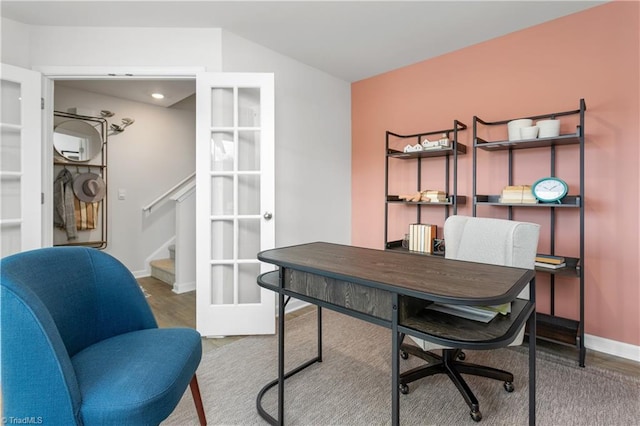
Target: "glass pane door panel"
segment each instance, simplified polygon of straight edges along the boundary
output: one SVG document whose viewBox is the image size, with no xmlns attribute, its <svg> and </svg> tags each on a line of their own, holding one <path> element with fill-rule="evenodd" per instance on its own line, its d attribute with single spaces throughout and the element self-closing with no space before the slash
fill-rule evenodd
<svg viewBox="0 0 640 426">
<path fill-rule="evenodd" d="M 238 131 L 238 171 L 260 171 L 260 131 Z"/>
<path fill-rule="evenodd" d="M 4 257 L 18 252 L 21 250 L 21 226 L 18 224 L 7 224 L 2 226 L 0 232 L 0 257 Z"/>
<path fill-rule="evenodd" d="M 256 215 L 260 214 L 260 175 L 238 175 L 238 214 L 243 215 Z"/>
<path fill-rule="evenodd" d="M 257 254 L 260 250 L 260 227 L 261 219 L 238 219 L 238 259 L 257 259 Z"/>
<path fill-rule="evenodd" d="M 238 295 L 238 301 L 240 304 L 251 303 L 259 303 L 261 299 L 260 296 L 260 288 L 257 283 L 256 277 L 260 274 L 260 266 L 257 262 L 256 264 L 239 264 L 238 267 L 239 282 Z"/>
<path fill-rule="evenodd" d="M 260 88 L 238 88 L 238 105 L 239 115 L 238 126 L 243 127 L 260 127 Z"/>
<path fill-rule="evenodd" d="M 234 124 L 234 92 L 233 88 L 212 88 L 211 98 L 212 104 L 212 109 L 211 107 L 212 114 L 211 121 L 212 127 L 232 127 Z"/>
<path fill-rule="evenodd" d="M 233 132 L 212 132 L 211 137 L 211 171 L 232 171 L 234 168 L 234 159 L 235 145 Z"/>
<path fill-rule="evenodd" d="M 0 189 L 2 196 L 2 203 L 0 206 L 0 220 L 16 220 L 21 218 L 21 181 L 16 178 L 6 179 L 2 178 L 0 185 Z"/>
<path fill-rule="evenodd" d="M 234 197 L 233 184 L 233 176 L 212 176 L 211 195 L 211 215 L 229 215 L 233 214 Z"/>
<path fill-rule="evenodd" d="M 19 172 L 21 163 L 21 148 L 20 131 L 13 129 L 3 128 L 2 130 L 0 144 L 0 170 L 7 172 Z"/>
<path fill-rule="evenodd" d="M 234 233 L 233 220 L 213 220 L 211 224 L 211 259 L 215 261 L 228 260 L 233 260 L 234 238 Z"/>
<path fill-rule="evenodd" d="M 211 304 L 233 304 L 234 300 L 233 265 L 212 265 L 211 270 Z"/>
<path fill-rule="evenodd" d="M 0 122 L 4 124 L 21 125 L 21 88 L 19 83 L 10 81 L 2 80 L 0 84 L 0 91 L 2 92 L 0 114 Z"/>
</svg>

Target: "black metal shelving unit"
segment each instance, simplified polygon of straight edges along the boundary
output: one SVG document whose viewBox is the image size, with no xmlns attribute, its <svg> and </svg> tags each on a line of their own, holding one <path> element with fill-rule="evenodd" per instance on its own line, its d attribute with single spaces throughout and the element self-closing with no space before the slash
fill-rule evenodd
<svg viewBox="0 0 640 426">
<path fill-rule="evenodd" d="M 467 197 L 457 195 L 457 172 L 458 156 L 467 153 L 466 145 L 458 143 L 459 133 L 467 128 L 466 124 L 454 119 L 452 128 L 409 135 L 402 135 L 390 131 L 386 131 L 385 182 L 385 217 L 384 234 L 385 248 L 395 250 L 408 250 L 402 247 L 402 240 L 389 240 L 389 209 L 391 205 L 402 205 L 407 208 L 415 208 L 416 216 L 416 223 L 421 223 L 422 208 L 440 208 L 444 210 L 445 219 L 451 214 L 456 214 L 458 205 L 464 205 Z M 445 188 L 447 202 L 413 202 L 400 199 L 398 194 L 389 194 L 389 167 L 390 161 L 400 160 L 417 162 L 416 171 L 416 191 L 421 191 L 423 167 L 428 167 L 423 160 L 437 157 L 444 160 Z M 408 144 L 413 145 L 420 143 L 423 139 L 433 135 L 437 136 L 446 135 L 450 142 L 449 146 L 445 148 L 412 152 L 403 152 L 402 147 Z"/>
<path fill-rule="evenodd" d="M 498 206 L 508 210 L 508 218 L 513 219 L 513 209 L 545 209 L 549 210 L 550 234 L 550 254 L 555 255 L 557 218 L 560 214 L 579 214 L 579 258 L 559 255 L 565 257 L 567 266 L 560 269 L 535 268 L 538 272 L 550 275 L 550 314 L 537 314 L 537 338 L 565 345 L 575 346 L 578 350 L 579 365 L 583 367 L 585 362 L 584 329 L 584 202 L 584 149 L 585 145 L 584 128 L 586 105 L 584 99 L 580 99 L 578 110 L 566 111 L 520 118 L 528 118 L 533 120 L 554 119 L 565 116 L 577 116 L 579 120 L 575 133 L 548 138 L 541 138 L 513 141 L 488 141 L 477 136 L 482 128 L 486 130 L 494 126 L 505 126 L 512 119 L 490 122 L 473 116 L 473 201 L 472 212 L 473 216 L 478 216 L 478 207 L 487 206 Z M 579 193 L 569 194 L 558 203 L 516 204 L 506 204 L 499 201 L 499 195 L 478 194 L 477 187 L 478 166 L 477 151 L 482 150 L 489 152 L 508 151 L 508 185 L 513 185 L 513 164 L 516 151 L 538 148 L 546 148 L 550 150 L 550 176 L 556 176 L 556 148 L 565 145 L 577 146 L 579 153 Z M 564 318 L 555 314 L 555 296 L 556 280 L 557 276 L 574 277 L 579 281 L 579 320 Z"/>
</svg>

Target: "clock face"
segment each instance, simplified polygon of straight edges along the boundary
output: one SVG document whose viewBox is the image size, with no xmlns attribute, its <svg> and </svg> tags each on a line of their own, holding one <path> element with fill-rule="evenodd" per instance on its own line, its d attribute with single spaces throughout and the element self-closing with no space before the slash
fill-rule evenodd
<svg viewBox="0 0 640 426">
<path fill-rule="evenodd" d="M 537 180 L 532 186 L 532 193 L 537 199 L 543 202 L 554 202 L 563 198 L 568 193 L 568 186 L 563 180 L 553 177 L 548 177 Z"/>
</svg>

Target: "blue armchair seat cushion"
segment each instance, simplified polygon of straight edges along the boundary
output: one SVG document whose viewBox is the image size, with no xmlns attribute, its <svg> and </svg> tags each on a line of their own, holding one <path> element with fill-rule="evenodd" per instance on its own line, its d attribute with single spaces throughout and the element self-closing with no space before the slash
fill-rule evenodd
<svg viewBox="0 0 640 426">
<path fill-rule="evenodd" d="M 113 337 L 94 344 L 77 353 L 71 359 L 79 385 L 82 402 L 80 415 L 84 424 L 124 424 L 122 419 L 127 419 L 126 424 L 137 425 L 157 425 L 170 414 L 182 396 L 184 390 L 191 380 L 201 358 L 201 338 L 197 331 L 185 328 L 152 328 L 127 333 Z"/>
</svg>

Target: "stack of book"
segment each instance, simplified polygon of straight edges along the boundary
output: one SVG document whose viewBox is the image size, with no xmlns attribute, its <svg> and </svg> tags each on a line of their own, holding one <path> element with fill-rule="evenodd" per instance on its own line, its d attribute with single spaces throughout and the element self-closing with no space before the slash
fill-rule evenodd
<svg viewBox="0 0 640 426">
<path fill-rule="evenodd" d="M 537 199 L 533 195 L 530 185 L 516 185 L 514 186 L 506 186 L 502 191 L 500 199 L 500 203 L 515 204 L 533 204 L 537 203 Z"/>
<path fill-rule="evenodd" d="M 426 202 L 446 202 L 447 200 L 446 192 L 434 190 L 423 190 L 422 193 L 421 201 Z"/>
<path fill-rule="evenodd" d="M 553 269 L 557 269 L 566 267 L 566 262 L 564 257 L 558 256 L 549 255 L 537 254 L 535 260 L 535 266 L 544 268 Z"/>
<path fill-rule="evenodd" d="M 409 250 L 412 251 L 433 254 L 433 241 L 437 236 L 437 226 L 435 225 L 415 223 L 417 224 L 410 224 L 409 229 Z"/>
</svg>

